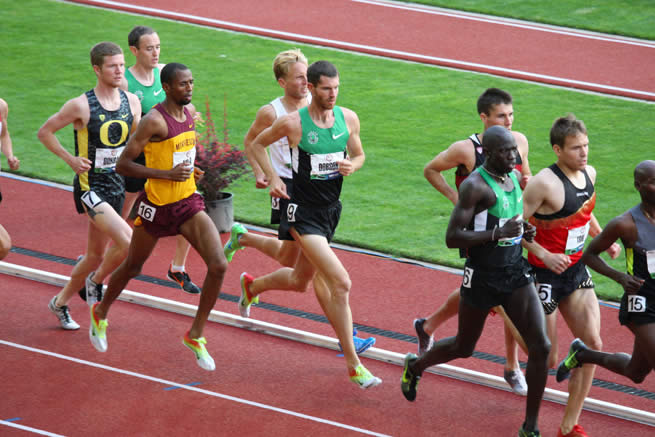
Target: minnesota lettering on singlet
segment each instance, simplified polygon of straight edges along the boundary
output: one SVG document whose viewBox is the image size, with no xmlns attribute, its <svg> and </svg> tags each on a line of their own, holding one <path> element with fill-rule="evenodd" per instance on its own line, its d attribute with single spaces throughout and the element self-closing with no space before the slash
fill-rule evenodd
<svg viewBox="0 0 655 437">
<path fill-rule="evenodd" d="M 182 163 L 193 165 L 195 161 L 196 149 L 196 139 L 195 124 L 188 110 L 184 107 L 185 121 L 179 122 L 167 113 L 161 104 L 156 104 L 154 109 L 161 113 L 166 122 L 168 130 L 168 136 L 160 141 L 146 143 L 144 150 L 147 167 L 156 169 L 169 170 Z M 148 179 L 145 185 L 145 190 L 149 201 L 157 205 L 163 205 L 173 203 L 188 197 L 196 191 L 195 177 L 191 177 L 184 181 L 180 182 L 164 179 Z"/>
</svg>

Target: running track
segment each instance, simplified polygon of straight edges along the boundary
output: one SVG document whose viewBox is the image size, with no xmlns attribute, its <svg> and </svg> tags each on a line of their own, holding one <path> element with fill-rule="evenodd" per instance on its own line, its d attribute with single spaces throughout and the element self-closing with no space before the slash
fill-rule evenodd
<svg viewBox="0 0 655 437">
<path fill-rule="evenodd" d="M 133 0 L 126 2 L 103 0 L 73 0 L 73 2 L 101 6 L 254 34 L 345 49 L 383 56 L 494 74 L 498 75 L 646 100 L 655 101 L 655 41 L 639 40 L 517 21 L 381 0 L 287 0 L 282 3 L 278 0 L 201 1 L 183 2 L 172 0 Z"/>
<path fill-rule="evenodd" d="M 0 321 L 1 374 L 6 377 L 0 402 L 0 420 L 64 435 L 158 435 L 187 430 L 197 435 L 362 435 L 353 428 L 391 435 L 438 435 L 480 432 L 480 428 L 499 436 L 514 434 L 522 418 L 524 398 L 499 390 L 434 375 L 424 376 L 416 404 L 405 401 L 399 389 L 400 366 L 363 358 L 365 364 L 385 381 L 380 387 L 364 392 L 347 381 L 342 359 L 332 351 L 209 322 L 205 335 L 218 366 L 213 374 L 199 369 L 179 340 L 192 321 L 187 317 L 117 301 L 109 317 L 109 352 L 98 354 L 88 341 L 88 308 L 76 297 L 71 302 L 72 315 L 82 327 L 80 331 L 63 332 L 45 306 L 59 287 L 2 275 L 0 294 L 5 310 Z M 340 249 L 337 253 L 351 273 L 354 285 L 350 300 L 356 326 L 364 335 L 375 334 L 378 348 L 400 353 L 413 350 L 411 320 L 443 300 L 461 281 L 459 275 Z M 73 213 L 71 193 L 67 190 L 1 177 L 3 199 L 0 220 L 12 236 L 14 248 L 5 261 L 67 276 L 76 256 L 84 251 L 85 218 Z M 333 337 L 329 325 L 314 317 L 322 313 L 312 293 L 305 295 L 273 291 L 262 298 L 262 305 L 252 308 L 252 316 L 258 320 Z M 624 379 L 599 369 L 590 394 L 592 398 L 649 411 L 655 410 L 655 379 L 636 387 Z M 143 278 L 130 282 L 128 289 L 194 305 L 198 298 L 183 294 L 162 280 L 174 248 L 174 239 L 163 239 L 144 267 Z M 503 341 L 501 320 L 489 318 L 473 359 L 455 361 L 451 364 L 494 375 L 502 374 Z M 217 310 L 237 314 L 238 275 L 245 270 L 258 275 L 274 270 L 277 264 L 255 251 L 237 253 L 228 270 Z M 594 437 L 615 436 L 625 432 L 648 434 L 650 427 L 587 411 L 581 417 L 586 428 Z M 616 308 L 601 306 L 602 334 L 607 350 L 625 350 L 632 340 L 628 331 L 618 327 Z M 543 401 L 540 416 L 541 430 L 555 430 L 563 412 L 562 405 Z M 203 263 L 193 250 L 186 265 L 192 277 L 200 281 L 204 274 Z M 572 337 L 560 323 L 561 356 Z M 454 319 L 440 330 L 440 336 L 455 334 Z M 548 387 L 557 390 L 567 389 L 550 377 Z M 6 434 L 6 425 L 0 421 L 0 434 Z"/>
<path fill-rule="evenodd" d="M 341 360 L 331 352 L 229 328 L 212 326 L 207 331 L 220 370 L 211 375 L 197 369 L 176 339 L 188 325 L 189 319 L 118 303 L 110 327 L 111 353 L 99 355 L 90 348 L 84 330 L 88 323 L 82 302 L 74 302 L 74 312 L 83 330 L 73 334 L 56 329 L 47 311 L 37 310 L 57 291 L 54 287 L 3 276 L 0 292 L 15 307 L 1 320 L 3 374 L 13 376 L 0 403 L 3 420 L 67 434 L 142 435 L 186 431 L 201 435 L 307 435 L 335 435 L 360 434 L 355 430 L 345 431 L 337 423 L 395 435 L 440 434 L 464 434 L 484 428 L 491 435 L 514 435 L 524 400 L 508 393 L 428 375 L 421 383 L 420 401 L 413 405 L 401 399 L 397 387 L 398 367 L 367 361 L 367 365 L 386 381 L 378 391 L 363 393 L 347 384 L 335 383 L 344 378 Z M 352 272 L 358 289 L 351 299 L 357 322 L 364 328 L 379 327 L 404 334 L 412 334 L 408 323 L 415 314 L 383 312 L 381 308 L 405 308 L 409 289 L 418 303 L 441 301 L 459 278 L 412 266 L 340 252 Z M 2 181 L 8 199 L 20 197 L 41 201 L 48 212 L 22 210 L 23 215 L 3 219 L 17 246 L 72 261 L 83 249 L 83 243 L 70 238 L 83 230 L 84 222 L 72 220 L 69 195 L 61 199 L 45 188 L 41 196 L 26 196 L 27 188 Z M 445 54 L 417 54 L 417 44 L 381 49 L 380 43 L 358 35 L 355 39 L 331 34 L 338 26 L 324 30 L 314 26 L 304 31 L 324 32 L 320 36 L 300 37 L 289 35 L 290 39 L 318 43 L 317 38 L 329 39 L 363 51 L 462 67 L 462 61 L 449 64 L 454 58 L 433 59 Z M 266 11 L 267 2 L 244 2 L 220 4 L 221 20 L 240 20 L 236 13 L 247 11 L 252 32 L 277 37 L 290 23 L 298 33 L 300 25 L 287 17 L 279 17 L 275 8 Z M 582 421 L 593 436 L 651 432 L 650 428 L 585 411 Z M 624 94 L 607 86 L 639 92 L 625 95 L 652 100 L 652 89 L 638 85 L 640 81 L 615 83 L 585 76 L 574 76 L 582 88 Z M 603 336 L 608 350 L 624 350 L 631 336 L 618 329 L 615 313 L 604 307 Z M 324 324 L 270 311 L 255 310 L 258 318 L 330 335 L 330 329 Z M 235 296 L 236 278 L 242 269 L 267 271 L 275 266 L 266 260 L 250 258 L 233 263 L 226 279 L 226 292 Z M 653 411 L 650 400 L 594 387 L 590 396 Z M 68 264 L 14 252 L 7 260 L 68 275 Z M 269 299 L 283 307 L 300 307 L 305 314 L 321 313 L 312 296 L 301 297 L 275 293 Z M 502 355 L 499 321 L 491 319 L 478 349 L 495 356 Z M 548 436 L 559 421 L 563 407 L 544 401 L 540 417 L 543 434 Z M 147 274 L 158 278 L 165 269 L 173 246 L 164 241 L 147 268 Z M 418 21 L 400 25 L 402 31 L 375 31 L 391 44 L 399 44 L 405 36 L 417 33 Z M 455 363 L 498 375 L 501 366 L 482 358 Z M 132 288 L 189 301 L 172 290 L 138 281 Z M 405 353 L 415 347 L 407 342 L 377 336 L 381 347 Z M 306 21 L 325 16 L 312 3 L 286 2 L 304 9 Z M 291 410 L 294 415 L 226 398 L 225 394 Z M 330 15 L 339 17 L 338 4 L 349 4 L 348 16 L 354 17 L 363 3 L 334 1 Z M 369 11 L 357 30 L 373 29 L 381 21 Z M 251 11 L 264 10 L 269 14 L 264 32 Z M 186 5 L 184 13 L 213 13 L 212 8 Z M 627 383 L 601 371 L 595 377 L 602 382 Z M 203 275 L 198 258 L 189 260 L 194 277 Z M 485 64 L 497 68 L 518 70 L 522 64 Z M 298 419 L 297 411 L 326 420 Z M 652 393 L 654 387 L 649 382 L 640 388 Z M 469 62 L 479 63 L 483 55 L 475 54 Z M 5 200 L 4 211 L 18 211 Z M 391 14 L 398 26 L 399 18 L 400 9 Z M 62 374 L 75 376 L 62 384 Z M 92 394 L 99 390 L 103 396 L 100 402 Z M 216 306 L 228 312 L 223 301 Z M 466 411 L 466 423 L 462 423 L 462 411 Z M 563 346 L 571 339 L 562 335 Z M 28 343 L 32 349 L 15 346 Z M 429 32 L 419 36 L 428 41 Z M 222 25 L 229 29 L 236 21 Z M 595 79 L 595 88 L 586 85 Z"/>
</svg>

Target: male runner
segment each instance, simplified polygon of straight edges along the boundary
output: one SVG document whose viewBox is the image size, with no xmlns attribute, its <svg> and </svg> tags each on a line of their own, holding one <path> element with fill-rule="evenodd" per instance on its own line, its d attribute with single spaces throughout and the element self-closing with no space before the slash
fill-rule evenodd
<svg viewBox="0 0 655 437">
<path fill-rule="evenodd" d="M 183 64 L 171 63 L 162 68 L 161 79 L 166 99 L 146 114 L 119 160 L 117 168 L 120 173 L 134 177 L 147 178 L 145 192 L 140 195 L 136 202 L 138 214 L 127 258 L 111 276 L 104 299 L 91 307 L 90 341 L 97 350 L 103 352 L 107 350 L 106 330 L 107 326 L 107 314 L 111 305 L 132 278 L 138 275 L 160 237 L 183 234 L 201 256 L 207 266 L 207 275 L 204 282 L 197 311 L 191 329 L 183 336 L 183 343 L 195 353 L 198 366 L 206 370 L 215 370 L 215 363 L 205 348 L 206 340 L 202 335 L 205 324 L 219 294 L 227 264 L 223 254 L 217 229 L 205 211 L 202 197 L 196 193 L 194 170 L 196 135 L 193 116 L 195 109 L 191 103 L 193 87 L 193 77 L 191 71 Z M 146 158 L 145 166 L 132 161 L 143 151 Z"/>
<path fill-rule="evenodd" d="M 272 289 L 304 292 L 314 276 L 318 297 L 326 289 L 325 295 L 319 301 L 342 346 L 350 379 L 362 388 L 368 388 L 379 384 L 382 380 L 372 375 L 361 363 L 354 348 L 352 315 L 348 301 L 351 285 L 348 273 L 329 245 L 338 223 L 341 210 L 340 194 L 344 176 L 350 175 L 363 165 L 365 157 L 361 143 L 359 119 L 354 111 L 336 105 L 340 77 L 335 66 L 327 61 L 318 61 L 309 66 L 307 72 L 308 88 L 313 97 L 310 105 L 280 118 L 259 134 L 251 144 L 252 153 L 269 183 L 271 196 L 290 199 L 286 212 L 281 218 L 279 237 L 286 240 L 294 239 L 301 250 L 293 268 L 286 267 L 256 279 L 246 273 L 241 274 L 242 292 L 238 307 L 242 316 L 249 317 L 250 306 L 259 294 Z M 273 169 L 266 153 L 265 147 L 287 136 L 292 155 L 293 191 L 290 197 L 284 183 Z"/>
<path fill-rule="evenodd" d="M 11 170 L 18 170 L 20 162 L 13 154 L 12 144 L 7 125 L 8 111 L 8 104 L 4 100 L 0 98 L 0 149 L 7 159 L 7 162 Z M 5 228 L 0 223 L 0 260 L 7 256 L 11 248 L 11 239 Z M 0 202 L 2 202 L 2 195 L 0 191 Z"/>
<path fill-rule="evenodd" d="M 87 277 L 95 271 L 94 277 L 99 285 L 126 257 L 132 230 L 120 215 L 124 200 L 124 177 L 115 172 L 116 162 L 125 147 L 128 137 L 140 120 L 141 108 L 138 98 L 134 95 L 119 89 L 125 70 L 123 52 L 119 46 L 110 42 L 102 42 L 95 45 L 90 52 L 92 66 L 97 78 L 97 84 L 93 89 L 65 103 L 60 110 L 49 118 L 39 130 L 38 138 L 48 149 L 67 163 L 75 171 L 74 186 L 74 196 L 77 212 L 88 215 L 89 220 L 86 253 L 73 269 L 70 279 L 64 287 L 49 303 L 49 309 L 57 316 L 62 327 L 68 330 L 76 330 L 80 327 L 71 317 L 67 304 L 73 294 L 83 287 Z M 72 123 L 75 130 L 75 156 L 71 155 L 60 143 L 54 133 Z M 103 298 L 100 290 L 88 288 L 86 298 L 89 305 Z M 110 239 L 114 244 L 107 248 Z"/>
<path fill-rule="evenodd" d="M 136 59 L 135 64 L 126 70 L 124 79 L 121 84 L 121 88 L 137 95 L 141 102 L 143 115 L 158 103 L 163 102 L 165 98 L 159 73 L 165 64 L 159 63 L 160 53 L 160 40 L 158 35 L 152 28 L 144 26 L 135 26 L 128 35 L 128 42 L 130 50 Z M 176 237 L 176 247 L 175 254 L 167 275 L 169 279 L 175 282 L 186 292 L 192 294 L 200 294 L 200 288 L 192 282 L 184 267 L 191 246 L 181 234 Z M 144 189 L 145 179 L 139 178 L 126 177 L 126 200 L 122 216 L 127 220 L 137 196 Z M 143 154 L 137 157 L 137 162 L 143 165 L 146 163 Z"/>
<path fill-rule="evenodd" d="M 592 213 L 596 198 L 594 187 L 597 171 L 587 163 L 589 144 L 586 127 L 582 121 L 570 114 L 555 120 L 550 132 L 550 139 L 553 150 L 557 157 L 557 162 L 542 170 L 527 183 L 524 194 L 524 217 L 537 227 L 537 234 L 534 244 L 525 244 L 529 251 L 528 259 L 536 274 L 539 294 L 546 317 L 548 335 L 552 344 L 548 364 L 550 368 L 557 365 L 557 312 L 558 308 L 575 337 L 579 337 L 593 348 L 600 349 L 602 345 L 600 335 L 600 311 L 593 284 L 584 264 L 580 262 L 587 234 L 596 235 L 602 230 Z M 569 396 L 563 418 L 557 436 L 587 436 L 583 428 L 578 424 L 584 401 L 593 380 L 594 365 L 587 365 L 574 375 L 569 384 Z M 610 251 L 613 257 L 617 256 L 620 248 L 615 244 Z"/>
<path fill-rule="evenodd" d="M 456 336 L 439 340 L 425 353 L 419 357 L 411 353 L 406 355 L 401 384 L 403 395 L 410 401 L 415 401 L 417 385 L 424 370 L 433 365 L 471 356 L 491 308 L 501 305 L 522 336 L 530 346 L 526 373 L 528 384 L 525 421 L 519 432 L 519 436 L 540 436 L 537 426 L 539 408 L 547 377 L 546 362 L 550 345 L 546 335 L 544 317 L 527 261 L 522 256 L 521 238 L 533 239 L 534 227 L 521 220 L 520 215 L 523 209 L 521 188 L 514 167 L 517 154 L 517 144 L 511 132 L 500 126 L 492 126 L 484 132 L 482 143 L 486 161 L 461 184 L 457 203 L 451 216 L 446 235 L 446 246 L 468 249 L 460 300 L 458 331 Z"/>
<path fill-rule="evenodd" d="M 252 154 L 252 143 L 259 133 L 272 125 L 275 120 L 308 105 L 312 98 L 307 89 L 307 59 L 298 48 L 278 53 L 273 63 L 273 72 L 278 83 L 284 91 L 284 95 L 261 107 L 244 139 L 244 146 L 254 173 L 257 188 L 266 188 L 269 182 Z M 224 252 L 229 263 L 237 250 L 247 247 L 252 247 L 274 259 L 284 266 L 292 268 L 298 258 L 299 246 L 292 240 L 283 240 L 246 232 L 246 228 L 239 223 L 235 223 L 232 228 L 230 237 L 224 247 Z M 275 171 L 285 184 L 288 196 L 292 194 L 292 180 L 291 157 L 288 139 L 284 137 L 269 146 L 271 163 Z M 271 224 L 280 224 L 280 211 L 286 212 L 289 201 L 284 198 L 272 198 Z M 375 344 L 375 338 L 371 337 L 364 339 L 358 337 L 354 334 L 353 339 L 357 353 L 361 354 Z M 315 282 L 314 287 L 317 298 L 323 307 L 329 296 L 329 291 L 323 287 L 321 282 Z"/>
<path fill-rule="evenodd" d="M 475 133 L 466 139 L 455 142 L 439 154 L 425 166 L 424 176 L 435 188 L 455 205 L 458 200 L 458 192 L 447 183 L 442 173 L 456 167 L 455 184 L 457 189 L 473 170 L 483 164 L 485 156 L 482 149 L 483 134 Z M 512 128 L 514 117 L 512 96 L 506 91 L 496 88 L 489 88 L 480 95 L 477 101 L 477 110 L 485 130 L 492 126 L 502 126 L 509 130 Z M 523 349 L 527 351 L 522 339 L 516 334 L 516 329 L 504 313 L 501 306 L 493 310 L 500 313 L 505 322 L 505 342 L 507 358 L 504 369 L 504 378 L 514 392 L 523 396 L 527 395 L 527 385 L 519 364 L 516 336 Z M 457 315 L 460 298 L 460 290 L 456 289 L 448 297 L 445 303 L 426 319 L 420 318 L 413 321 L 418 340 L 418 352 L 421 356 L 430 346 L 434 332 L 449 319 Z M 515 167 L 521 174 L 521 186 L 524 186 L 531 173 L 528 161 L 528 140 L 521 132 L 511 131 L 519 150 Z"/>
<path fill-rule="evenodd" d="M 620 324 L 628 327 L 635 337 L 632 354 L 620 353 L 609 354 L 588 348 L 580 338 L 575 339 L 571 345 L 568 356 L 560 364 L 557 371 L 557 381 L 567 379 L 572 369 L 589 363 L 599 365 L 611 371 L 629 378 L 636 383 L 641 383 L 655 367 L 655 161 L 647 160 L 638 164 L 634 171 L 634 184 L 641 197 L 641 203 L 610 221 L 600 234 L 593 239 L 580 260 L 594 270 L 614 280 L 624 288 L 625 292 L 622 298 L 619 318 Z M 626 250 L 627 273 L 620 272 L 611 267 L 599 256 L 601 252 L 608 250 L 620 238 Z"/>
</svg>

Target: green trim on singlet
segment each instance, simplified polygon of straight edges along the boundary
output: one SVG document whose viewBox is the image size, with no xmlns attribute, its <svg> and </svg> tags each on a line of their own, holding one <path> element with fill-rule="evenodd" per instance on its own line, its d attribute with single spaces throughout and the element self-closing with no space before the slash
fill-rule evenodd
<svg viewBox="0 0 655 437">
<path fill-rule="evenodd" d="M 512 192 L 507 192 L 501 188 L 492 176 L 482 166 L 477 169 L 484 180 L 492 189 L 496 196 L 496 203 L 488 209 L 488 213 L 498 218 L 511 218 L 517 215 L 522 215 L 523 211 L 522 196 L 522 192 L 517 178 L 513 171 L 509 175 L 514 185 Z"/>
<path fill-rule="evenodd" d="M 154 80 L 152 85 L 146 86 L 139 82 L 129 70 L 124 71 L 128 84 L 128 91 L 134 93 L 139 98 L 142 107 L 141 109 L 143 114 L 147 113 L 155 105 L 164 101 L 166 96 L 162 86 L 159 68 L 155 67 L 153 70 Z"/>
</svg>

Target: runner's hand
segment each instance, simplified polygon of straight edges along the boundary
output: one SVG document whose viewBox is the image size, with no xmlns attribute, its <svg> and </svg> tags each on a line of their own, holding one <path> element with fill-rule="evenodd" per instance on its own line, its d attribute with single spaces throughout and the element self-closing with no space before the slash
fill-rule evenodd
<svg viewBox="0 0 655 437">
<path fill-rule="evenodd" d="M 621 251 L 621 247 L 618 243 L 614 242 L 606 251 L 611 259 L 616 259 L 619 255 Z"/>
<path fill-rule="evenodd" d="M 91 169 L 91 161 L 85 157 L 75 156 L 69 164 L 69 165 L 77 175 L 88 171 Z"/>
<path fill-rule="evenodd" d="M 291 199 L 288 195 L 286 190 L 286 186 L 282 180 L 278 177 L 275 177 L 270 183 L 269 188 L 269 192 L 271 197 L 278 198 Z"/>
<path fill-rule="evenodd" d="M 265 188 L 269 186 L 269 182 L 266 178 L 265 174 L 263 173 L 256 173 L 255 176 L 255 180 L 256 184 L 255 185 L 257 189 L 261 189 Z"/>
<path fill-rule="evenodd" d="M 179 182 L 183 182 L 187 180 L 191 177 L 194 172 L 194 167 L 187 163 L 180 163 L 169 171 L 169 179 Z"/>
<path fill-rule="evenodd" d="M 552 271 L 557 274 L 561 274 L 570 266 L 571 262 L 569 256 L 561 253 L 554 253 L 548 252 L 542 260 L 548 269 Z"/>
<path fill-rule="evenodd" d="M 346 157 L 346 158 L 338 162 L 339 173 L 343 176 L 348 176 L 353 173 L 354 173 L 354 168 L 352 163 L 349 158 Z"/>
<path fill-rule="evenodd" d="M 528 242 L 532 242 L 536 236 L 537 230 L 535 226 L 524 220 L 523 225 L 523 238 L 527 240 Z"/>
<path fill-rule="evenodd" d="M 523 221 L 520 217 L 520 215 L 516 215 L 506 222 L 503 226 L 499 228 L 498 233 L 498 238 L 510 238 L 517 237 L 522 234 L 523 228 Z"/>
<path fill-rule="evenodd" d="M 642 286 L 645 281 L 637 277 L 628 274 L 624 274 L 618 282 L 622 285 L 622 286 L 627 294 L 636 294 Z"/>
<path fill-rule="evenodd" d="M 194 179 L 197 184 L 203 177 L 205 173 L 201 168 L 197 167 L 194 166 Z"/>
<path fill-rule="evenodd" d="M 18 170 L 20 165 L 20 163 L 19 159 L 14 156 L 10 157 L 7 157 L 7 161 L 10 169 L 13 170 Z"/>
</svg>

